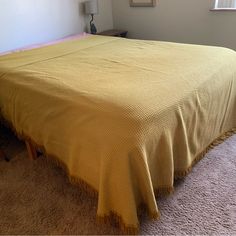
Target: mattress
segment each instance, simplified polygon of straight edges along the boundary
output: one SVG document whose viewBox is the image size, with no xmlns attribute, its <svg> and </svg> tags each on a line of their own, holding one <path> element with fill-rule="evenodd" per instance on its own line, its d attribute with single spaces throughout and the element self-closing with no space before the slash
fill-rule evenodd
<svg viewBox="0 0 236 236">
<path fill-rule="evenodd" d="M 104 218 L 115 215 L 126 229 L 135 230 L 139 228 L 138 211 L 140 205 L 145 205 L 151 217 L 156 218 L 160 215 L 155 197 L 160 193 L 172 192 L 175 177 L 183 176 L 190 170 L 193 164 L 207 149 L 212 142 L 227 131 L 236 128 L 236 52 L 225 48 L 152 41 L 133 40 L 101 36 L 89 36 L 83 39 L 67 41 L 59 44 L 3 56 L 0 57 L 0 111 L 3 118 L 8 121 L 19 135 L 31 140 L 37 146 L 43 148 L 48 157 L 55 159 L 67 169 L 69 177 L 75 181 L 85 183 L 98 192 L 98 216 Z"/>
</svg>

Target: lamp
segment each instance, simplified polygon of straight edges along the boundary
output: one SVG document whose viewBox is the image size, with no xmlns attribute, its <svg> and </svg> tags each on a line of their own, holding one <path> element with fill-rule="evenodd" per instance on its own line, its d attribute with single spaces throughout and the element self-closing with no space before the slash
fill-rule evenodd
<svg viewBox="0 0 236 236">
<path fill-rule="evenodd" d="M 90 22 L 90 28 L 91 34 L 96 34 L 97 32 L 97 30 L 95 24 L 93 22 L 94 18 L 94 14 L 98 14 L 98 1 L 96 0 L 89 0 L 91 1 L 86 1 L 85 4 L 85 13 L 91 15 L 92 18 Z"/>
</svg>

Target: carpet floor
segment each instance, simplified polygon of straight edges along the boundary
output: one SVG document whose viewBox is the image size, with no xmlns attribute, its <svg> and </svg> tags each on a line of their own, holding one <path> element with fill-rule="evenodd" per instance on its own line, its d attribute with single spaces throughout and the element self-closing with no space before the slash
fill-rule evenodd
<svg viewBox="0 0 236 236">
<path fill-rule="evenodd" d="M 5 150 L 11 161 L 7 162 L 2 159 L 0 161 L 0 234 L 71 234 L 123 234 L 116 225 L 104 225 L 96 222 L 96 217 L 97 200 L 93 197 L 69 183 L 66 176 L 62 170 L 56 166 L 46 161 L 46 159 L 41 157 L 35 161 L 30 161 L 27 157 L 25 146 L 10 134 L 10 141 Z M 171 235 L 236 235 L 236 135 L 228 139 L 222 144 L 218 146 L 211 151 L 196 165 L 191 173 L 183 180 L 176 182 L 175 187 L 175 193 L 168 197 L 157 198 L 158 205 L 161 212 L 161 219 L 158 221 L 150 221 L 146 215 L 141 215 L 141 229 L 140 234 Z"/>
</svg>

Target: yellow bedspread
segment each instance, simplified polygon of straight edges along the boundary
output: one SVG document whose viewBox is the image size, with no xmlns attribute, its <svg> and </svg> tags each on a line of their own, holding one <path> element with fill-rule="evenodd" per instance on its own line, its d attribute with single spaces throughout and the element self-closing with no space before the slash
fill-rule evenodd
<svg viewBox="0 0 236 236">
<path fill-rule="evenodd" d="M 108 216 L 112 212 L 121 217 L 124 224 L 129 227 L 137 228 L 139 224 L 137 216 L 137 209 L 140 203 L 145 203 L 151 215 L 159 215 L 154 192 L 169 190 L 173 187 L 175 174 L 185 172 L 192 164 L 194 160 L 217 137 L 236 126 L 236 52 L 223 48 L 149 41 L 133 40 L 100 36 L 91 36 L 85 39 L 66 42 L 56 45 L 0 57 L 0 107 L 2 116 L 13 125 L 18 134 L 27 136 L 40 146 L 44 147 L 48 155 L 56 157 L 67 166 L 70 175 L 86 182 L 99 192 L 97 216 Z"/>
</svg>

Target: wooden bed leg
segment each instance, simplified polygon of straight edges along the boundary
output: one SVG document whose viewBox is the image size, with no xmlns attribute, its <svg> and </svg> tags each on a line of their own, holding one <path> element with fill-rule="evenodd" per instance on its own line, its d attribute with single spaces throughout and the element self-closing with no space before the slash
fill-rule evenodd
<svg viewBox="0 0 236 236">
<path fill-rule="evenodd" d="M 32 143 L 29 142 L 31 141 L 25 141 L 26 147 L 27 147 L 28 155 L 31 160 L 35 160 L 37 157 L 37 152 L 35 148 L 32 144 Z"/>
</svg>

